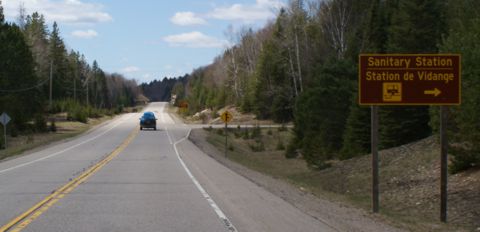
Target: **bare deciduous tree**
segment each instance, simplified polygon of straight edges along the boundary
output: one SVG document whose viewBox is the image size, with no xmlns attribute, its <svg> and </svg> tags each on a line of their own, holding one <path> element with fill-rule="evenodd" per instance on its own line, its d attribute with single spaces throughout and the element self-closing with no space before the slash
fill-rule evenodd
<svg viewBox="0 0 480 232">
<path fill-rule="evenodd" d="M 351 4 L 351 0 L 331 0 L 329 1 L 325 1 L 320 4 L 320 19 L 322 31 L 330 45 L 335 51 L 338 58 L 344 58 L 347 47 L 347 36 L 350 25 L 352 14 Z"/>
</svg>

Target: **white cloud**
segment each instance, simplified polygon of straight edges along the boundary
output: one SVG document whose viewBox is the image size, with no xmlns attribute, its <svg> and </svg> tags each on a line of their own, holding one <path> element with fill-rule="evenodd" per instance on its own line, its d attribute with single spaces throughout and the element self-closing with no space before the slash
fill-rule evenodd
<svg viewBox="0 0 480 232">
<path fill-rule="evenodd" d="M 72 35 L 73 36 L 79 38 L 90 39 L 98 36 L 98 33 L 94 30 L 88 29 L 90 30 L 76 30 L 71 33 Z"/>
<path fill-rule="evenodd" d="M 252 5 L 239 4 L 235 4 L 228 7 L 218 7 L 208 14 L 208 17 L 223 20 L 241 21 L 251 23 L 257 21 L 270 19 L 275 17 L 275 11 L 279 10 L 284 4 L 281 0 L 256 0 L 256 3 Z"/>
<path fill-rule="evenodd" d="M 177 25 L 185 26 L 192 25 L 204 25 L 208 23 L 202 18 L 196 16 L 195 13 L 191 12 L 178 12 L 169 20 L 173 23 Z"/>
<path fill-rule="evenodd" d="M 179 46 L 197 48 L 203 48 L 222 47 L 227 46 L 228 42 L 224 40 L 220 40 L 216 38 L 208 36 L 202 33 L 197 31 L 193 31 L 193 32 L 174 35 L 170 35 L 163 38 L 165 42 L 169 43 L 170 46 Z"/>
<path fill-rule="evenodd" d="M 122 69 L 121 70 L 122 73 L 131 73 L 140 71 L 140 68 L 139 68 L 135 66 L 129 66 L 125 67 Z"/>
<path fill-rule="evenodd" d="M 7 17 L 14 18 L 18 15 L 20 3 L 23 3 L 28 14 L 36 11 L 45 16 L 46 20 L 50 23 L 54 21 L 70 24 L 91 24 L 103 22 L 108 22 L 113 20 L 109 14 L 103 11 L 103 5 L 97 3 L 83 2 L 80 0 L 9 0 L 4 2 L 5 13 Z"/>
</svg>

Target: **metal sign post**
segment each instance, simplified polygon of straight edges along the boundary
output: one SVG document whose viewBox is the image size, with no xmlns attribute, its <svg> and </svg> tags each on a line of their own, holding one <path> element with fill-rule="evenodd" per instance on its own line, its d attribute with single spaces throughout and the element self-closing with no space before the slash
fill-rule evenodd
<svg viewBox="0 0 480 232">
<path fill-rule="evenodd" d="M 440 128 L 441 152 L 441 166 L 440 195 L 440 202 L 441 200 L 440 207 L 440 219 L 443 223 L 447 221 L 447 183 L 448 175 L 447 171 L 448 161 L 448 156 L 447 152 L 448 148 L 447 133 L 447 124 L 448 112 L 447 106 L 441 106 L 440 119 L 441 117 Z"/>
<path fill-rule="evenodd" d="M 7 142 L 6 127 L 9 122 L 11 119 L 5 112 L 0 115 L 0 122 L 3 126 L 4 130 L 4 144 L 6 150 L 7 147 Z"/>
<path fill-rule="evenodd" d="M 225 122 L 225 157 L 227 157 L 228 147 L 228 135 L 227 122 Z"/>
<path fill-rule="evenodd" d="M 225 123 L 225 157 L 227 157 L 228 143 L 228 123 L 233 119 L 233 115 L 228 111 L 226 111 L 222 113 L 221 118 Z"/>
<path fill-rule="evenodd" d="M 371 106 L 371 141 L 372 163 L 372 209 L 376 214 L 379 210 L 379 174 L 378 143 L 378 129 L 379 125 L 378 114 L 378 106 Z"/>
</svg>

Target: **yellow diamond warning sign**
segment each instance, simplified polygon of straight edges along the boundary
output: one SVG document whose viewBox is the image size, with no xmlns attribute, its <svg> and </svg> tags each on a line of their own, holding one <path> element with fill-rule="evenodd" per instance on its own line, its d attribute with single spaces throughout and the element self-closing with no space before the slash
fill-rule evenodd
<svg viewBox="0 0 480 232">
<path fill-rule="evenodd" d="M 221 116 L 222 121 L 226 122 L 224 123 L 228 123 L 233 119 L 233 115 L 228 111 L 226 111 L 222 113 Z"/>
</svg>

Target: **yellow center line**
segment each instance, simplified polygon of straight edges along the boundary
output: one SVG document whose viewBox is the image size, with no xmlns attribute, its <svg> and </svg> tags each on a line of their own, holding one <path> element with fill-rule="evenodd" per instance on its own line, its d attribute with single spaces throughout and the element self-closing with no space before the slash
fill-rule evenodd
<svg viewBox="0 0 480 232">
<path fill-rule="evenodd" d="M 127 147 L 133 140 L 139 132 L 137 127 L 120 145 L 105 158 L 97 163 L 93 166 L 74 179 L 58 189 L 48 196 L 41 201 L 36 204 L 0 228 L 0 232 L 10 231 L 11 232 L 17 232 L 22 230 L 26 227 L 57 202 L 73 190 L 108 163 Z"/>
</svg>

